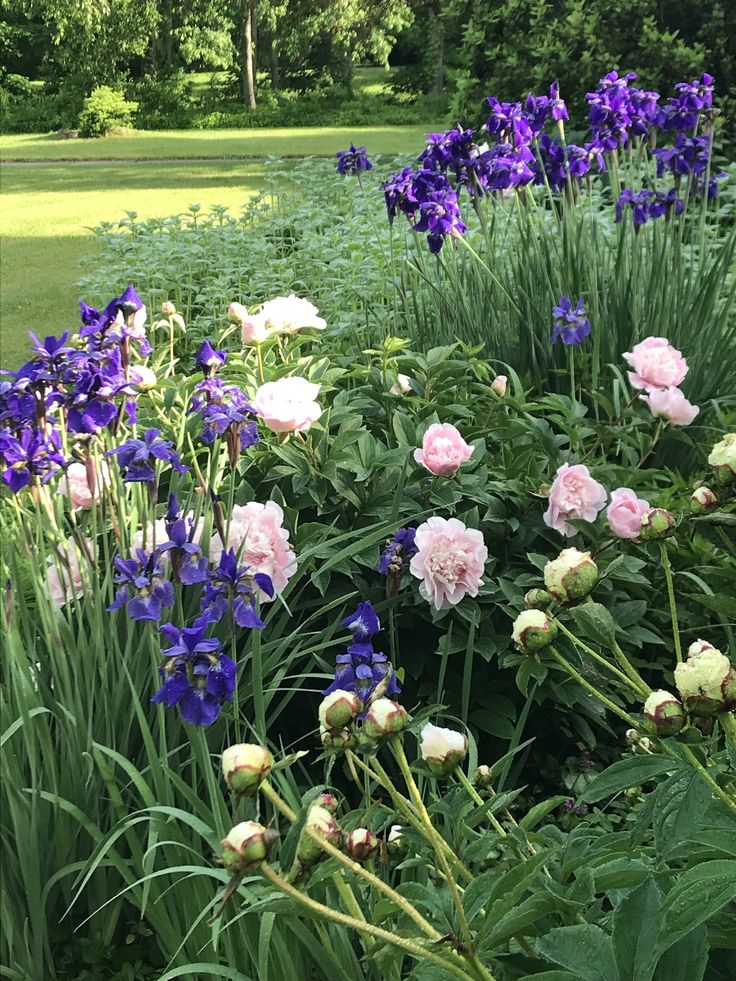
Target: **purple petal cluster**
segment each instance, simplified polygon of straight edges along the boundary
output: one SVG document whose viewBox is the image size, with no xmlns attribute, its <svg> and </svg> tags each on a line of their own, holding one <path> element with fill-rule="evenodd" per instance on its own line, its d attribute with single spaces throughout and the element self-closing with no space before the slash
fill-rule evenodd
<svg viewBox="0 0 736 981">
<path fill-rule="evenodd" d="M 179 473 L 188 472 L 189 468 L 181 463 L 178 453 L 173 449 L 171 441 L 162 439 L 160 430 L 151 428 L 146 431 L 142 439 L 131 437 L 120 446 L 108 451 L 108 455 L 116 455 L 125 482 L 144 482 L 150 484 L 156 482 L 156 466 L 158 462 L 167 463 Z"/>
<path fill-rule="evenodd" d="M 162 609 L 173 606 L 174 594 L 172 583 L 164 577 L 161 562 L 161 552 L 157 549 L 153 549 L 150 554 L 142 549 L 136 549 L 134 555 L 127 559 L 117 556 L 114 560 L 114 583 L 118 588 L 114 602 L 107 607 L 107 611 L 113 611 L 125 607 L 129 618 L 138 621 L 157 621 L 161 619 Z"/>
<path fill-rule="evenodd" d="M 711 141 L 708 135 L 689 137 L 680 132 L 677 136 L 673 146 L 657 148 L 653 152 L 657 162 L 657 176 L 662 177 L 667 170 L 677 177 L 686 177 L 704 173 L 708 167 L 711 151 Z"/>
<path fill-rule="evenodd" d="M 439 253 L 447 235 L 461 235 L 467 229 L 461 218 L 457 193 L 443 173 L 425 168 L 417 171 L 407 168 L 392 176 L 383 185 L 389 218 L 392 222 L 398 209 L 408 216 L 415 232 L 426 232 L 429 249 L 434 254 Z"/>
<path fill-rule="evenodd" d="M 630 210 L 635 228 L 642 226 L 650 220 L 671 214 L 681 214 L 684 208 L 684 203 L 677 193 L 676 189 L 672 188 L 666 192 L 660 192 L 647 189 L 643 189 L 637 192 L 627 188 L 622 192 L 617 201 L 615 211 L 615 219 L 617 223 L 621 222 L 625 213 Z"/>
<path fill-rule="evenodd" d="M 668 99 L 666 103 L 661 107 L 657 115 L 657 126 L 664 131 L 673 130 L 684 132 L 694 129 L 698 124 L 701 113 L 712 108 L 714 85 L 712 76 L 704 72 L 700 79 L 695 79 L 691 82 L 681 82 L 675 85 L 677 95 Z"/>
<path fill-rule="evenodd" d="M 346 653 L 337 656 L 335 679 L 325 690 L 324 695 L 339 689 L 355 692 L 365 705 L 377 686 L 387 680 L 386 696 L 391 697 L 397 695 L 400 691 L 393 669 L 385 654 L 374 650 L 372 639 L 380 630 L 380 622 L 370 602 L 360 602 L 354 613 L 341 622 L 352 631 L 354 642 L 348 647 Z"/>
<path fill-rule="evenodd" d="M 195 366 L 201 370 L 206 378 L 210 378 L 214 376 L 218 369 L 226 364 L 227 358 L 227 352 L 223 350 L 216 350 L 212 345 L 209 340 L 204 340 L 200 346 L 195 361 Z"/>
<path fill-rule="evenodd" d="M 591 328 L 590 322 L 587 317 L 583 297 L 579 298 L 575 307 L 567 296 L 561 296 L 557 304 L 553 308 L 554 326 L 551 338 L 552 345 L 561 339 L 565 346 L 578 345 L 590 334 Z"/>
<path fill-rule="evenodd" d="M 417 551 L 415 540 L 416 529 L 412 528 L 401 528 L 381 552 L 378 570 L 381 575 L 400 574 L 407 570 L 410 561 Z"/>
<path fill-rule="evenodd" d="M 216 438 L 226 436 L 231 462 L 234 467 L 239 454 L 259 441 L 255 410 L 242 389 L 235 385 L 229 385 L 216 378 L 207 378 L 196 386 L 191 411 L 199 414 L 202 419 L 203 427 L 200 433 L 200 439 L 207 444 L 213 443 Z"/>
<path fill-rule="evenodd" d="M 200 616 L 191 627 L 181 629 L 170 623 L 162 625 L 160 629 L 170 646 L 162 650 L 163 663 L 159 670 L 164 683 L 151 700 L 155 703 L 162 703 L 169 707 L 179 706 L 183 721 L 191 725 L 207 726 L 215 722 L 225 701 L 231 701 L 236 683 L 236 664 L 222 652 L 219 639 L 205 637 L 211 622 L 207 616 Z"/>
<path fill-rule="evenodd" d="M 260 590 L 270 598 L 274 597 L 274 588 L 270 577 L 262 573 L 253 573 L 248 566 L 239 566 L 235 551 L 231 549 L 222 553 L 219 563 L 215 569 L 209 571 L 201 602 L 201 612 L 211 620 L 219 622 L 226 613 L 240 627 L 250 629 L 263 629 L 265 625 L 258 615 L 257 601 Z"/>
<path fill-rule="evenodd" d="M 0 428 L 0 464 L 3 482 L 15 493 L 33 482 L 46 483 L 64 464 L 64 458 L 61 452 L 61 442 L 57 432 L 52 429 L 46 433 L 34 427 L 24 428 L 18 435 L 9 429 Z"/>
<path fill-rule="evenodd" d="M 366 146 L 356 147 L 351 143 L 349 149 L 336 152 L 338 174 L 349 176 L 356 176 L 366 171 L 373 169 L 373 165 L 368 157 Z"/>
</svg>

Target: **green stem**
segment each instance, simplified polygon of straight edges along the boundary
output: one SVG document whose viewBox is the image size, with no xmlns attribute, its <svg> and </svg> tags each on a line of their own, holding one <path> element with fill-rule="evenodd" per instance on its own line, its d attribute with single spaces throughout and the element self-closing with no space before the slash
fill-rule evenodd
<svg viewBox="0 0 736 981">
<path fill-rule="evenodd" d="M 685 744 L 680 747 L 687 759 L 709 785 L 714 793 L 736 814 L 736 801 L 720 786 L 702 763 L 698 759 L 690 747 Z M 665 751 L 672 757 L 677 758 L 677 754 L 668 749 L 665 745 Z"/>
<path fill-rule="evenodd" d="M 620 670 L 609 662 L 570 631 L 559 619 L 555 618 L 554 621 L 562 633 L 569 638 L 571 642 L 616 676 L 624 683 L 638 694 L 648 696 L 652 691 L 638 674 L 619 647 L 614 652 L 625 671 Z"/>
<path fill-rule="evenodd" d="M 276 888 L 319 917 L 372 936 L 379 940 L 399 948 L 418 960 L 430 960 L 463 981 L 469 981 L 470 975 L 457 963 L 452 962 L 419 943 L 402 937 L 366 922 L 332 909 L 307 896 L 280 876 L 264 862 L 259 869 L 262 873 Z"/>
<path fill-rule="evenodd" d="M 571 677 L 575 679 L 584 689 L 614 713 L 624 720 L 631 728 L 638 728 L 638 724 L 630 715 L 601 693 L 580 674 L 554 647 L 548 648 L 555 659 Z"/>
<path fill-rule="evenodd" d="M 672 571 L 671 565 L 668 554 L 665 541 L 659 541 L 661 559 L 666 580 L 672 623 L 675 651 L 678 664 L 682 662 L 683 658 L 680 637 Z"/>
<path fill-rule="evenodd" d="M 455 770 L 455 774 L 474 802 L 480 806 L 486 803 L 464 772 L 460 766 Z M 507 837 L 507 833 L 494 814 L 489 813 L 488 818 L 492 826 L 500 836 Z"/>
<path fill-rule="evenodd" d="M 332 881 L 348 913 L 356 919 L 364 923 L 367 922 L 365 917 L 350 886 L 345 879 L 343 873 L 339 871 L 332 876 Z M 373 941 L 365 931 L 361 929 L 360 933 L 367 952 L 370 954 L 373 945 Z"/>
<path fill-rule="evenodd" d="M 736 748 L 736 718 L 733 712 L 724 712 L 718 716 L 718 720 L 723 730 L 727 740 Z"/>
</svg>

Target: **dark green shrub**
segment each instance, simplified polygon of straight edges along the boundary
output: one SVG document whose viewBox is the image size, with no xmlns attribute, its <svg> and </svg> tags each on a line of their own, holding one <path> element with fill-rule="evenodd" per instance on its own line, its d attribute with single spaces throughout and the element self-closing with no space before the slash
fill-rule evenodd
<svg viewBox="0 0 736 981">
<path fill-rule="evenodd" d="M 122 93 L 107 86 L 97 86 L 84 102 L 84 107 L 79 120 L 80 135 L 84 137 L 98 137 L 106 135 L 116 126 L 129 126 L 138 107 L 138 103 L 126 100 Z"/>
</svg>

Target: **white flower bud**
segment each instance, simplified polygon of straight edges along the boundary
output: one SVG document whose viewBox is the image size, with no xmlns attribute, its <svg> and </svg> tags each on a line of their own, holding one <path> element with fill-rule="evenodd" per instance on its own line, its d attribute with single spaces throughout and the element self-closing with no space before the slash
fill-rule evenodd
<svg viewBox="0 0 736 981">
<path fill-rule="evenodd" d="M 151 390 L 156 386 L 157 378 L 155 371 L 151 368 L 145 365 L 136 365 L 130 367 L 129 374 L 129 384 L 132 389 L 137 392 L 141 392 Z"/>
<path fill-rule="evenodd" d="M 673 535 L 676 527 L 674 518 L 670 512 L 661 508 L 651 508 L 642 515 L 640 530 L 640 537 L 643 541 L 664 539 Z"/>
<path fill-rule="evenodd" d="M 322 846 L 306 831 L 309 829 L 320 837 L 337 846 L 341 839 L 341 832 L 336 820 L 327 808 L 314 802 L 309 809 L 304 829 L 300 839 L 297 851 L 297 857 L 305 866 L 313 863 L 323 856 Z"/>
<path fill-rule="evenodd" d="M 723 439 L 714 446 L 708 458 L 709 465 L 719 483 L 728 483 L 736 478 L 736 433 L 730 433 L 725 435 Z"/>
<path fill-rule="evenodd" d="M 517 649 L 524 653 L 535 654 L 548 646 L 555 640 L 557 633 L 557 625 L 551 621 L 543 610 L 537 609 L 528 609 L 519 614 L 514 622 L 512 636 Z"/>
<path fill-rule="evenodd" d="M 466 755 L 468 746 L 467 739 L 463 733 L 446 728 L 438 727 L 428 722 L 421 731 L 421 741 L 420 746 L 422 759 L 434 776 L 446 776 L 460 764 Z"/>
<path fill-rule="evenodd" d="M 254 744 L 236 744 L 226 749 L 222 755 L 222 768 L 224 776 L 229 788 L 235 793 L 251 796 L 255 794 L 263 781 L 269 774 L 273 765 L 273 758 L 270 752 L 264 747 Z"/>
<path fill-rule="evenodd" d="M 491 390 L 500 397 L 504 397 L 507 389 L 508 379 L 506 375 L 498 375 L 491 384 Z"/>
<path fill-rule="evenodd" d="M 380 843 L 377 835 L 368 829 L 359 828 L 352 831 L 347 835 L 345 843 L 345 849 L 348 855 L 356 861 L 361 862 L 365 861 L 373 856 L 377 850 Z"/>
<path fill-rule="evenodd" d="M 714 492 L 707 486 L 702 486 L 695 489 L 691 495 L 689 504 L 690 512 L 695 514 L 706 513 L 714 509 L 718 506 L 718 498 Z"/>
<path fill-rule="evenodd" d="M 398 373 L 397 378 L 397 382 L 392 385 L 390 389 L 390 393 L 396 395 L 403 395 L 411 392 L 411 379 L 405 374 Z"/>
<path fill-rule="evenodd" d="M 736 708 L 736 675 L 727 656 L 711 646 L 703 646 L 704 642 L 700 641 L 693 645 L 686 661 L 677 665 L 674 673 L 676 686 L 688 711 L 695 716 L 708 717 L 722 711 L 729 711 Z"/>
<path fill-rule="evenodd" d="M 563 550 L 557 558 L 547 563 L 544 569 L 544 580 L 546 588 L 556 601 L 562 604 L 576 602 L 588 595 L 598 580 L 598 569 L 589 552 L 582 552 L 575 548 L 568 548 Z"/>
<path fill-rule="evenodd" d="M 362 702 L 355 692 L 339 689 L 326 696 L 319 706 L 319 720 L 322 727 L 331 731 L 339 730 L 348 726 L 362 710 Z"/>
<path fill-rule="evenodd" d="M 254 821 L 245 821 L 235 826 L 222 841 L 223 849 L 222 861 L 226 869 L 232 874 L 242 874 L 255 870 L 268 856 L 271 847 L 277 836 L 275 832 Z"/>
<path fill-rule="evenodd" d="M 405 709 L 397 702 L 387 698 L 379 698 L 371 704 L 363 724 L 363 732 L 372 739 L 379 740 L 402 731 L 408 722 L 408 715 Z"/>
<path fill-rule="evenodd" d="M 651 693 L 645 701 L 643 710 L 645 718 L 657 735 L 662 736 L 671 736 L 676 734 L 683 728 L 686 718 L 683 706 L 675 696 L 665 690 L 659 690 Z"/>
<path fill-rule="evenodd" d="M 168 317 L 173 316 L 176 312 L 176 308 L 173 302 L 167 300 L 162 303 L 162 308 L 161 308 L 163 316 Z"/>
</svg>

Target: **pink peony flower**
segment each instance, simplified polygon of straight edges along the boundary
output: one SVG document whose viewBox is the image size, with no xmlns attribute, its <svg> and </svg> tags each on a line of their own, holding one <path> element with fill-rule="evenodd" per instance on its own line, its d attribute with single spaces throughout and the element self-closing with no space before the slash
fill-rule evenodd
<svg viewBox="0 0 736 981">
<path fill-rule="evenodd" d="M 458 430 L 452 424 L 432 424 L 424 434 L 422 448 L 414 450 L 414 460 L 436 476 L 448 478 L 453 476 L 464 462 L 468 462 L 475 449 L 465 441 Z"/>
<path fill-rule="evenodd" d="M 248 565 L 252 571 L 266 574 L 271 578 L 275 592 L 281 593 L 296 570 L 296 557 L 288 541 L 290 533 L 283 526 L 284 512 L 276 502 L 269 501 L 264 504 L 251 502 L 244 506 L 234 505 L 227 530 L 227 549 L 234 549 L 241 564 Z M 215 534 L 210 541 L 210 557 L 213 563 L 218 563 L 224 549 L 219 535 Z M 260 598 L 262 602 L 269 602 L 269 597 L 261 591 Z"/>
<path fill-rule="evenodd" d="M 648 404 L 653 416 L 663 418 L 671 425 L 682 426 L 689 425 L 699 413 L 699 407 L 690 403 L 678 388 L 672 387 L 662 389 L 652 389 L 647 396 L 641 398 Z"/>
<path fill-rule="evenodd" d="M 81 597 L 84 593 L 83 575 L 82 568 L 88 564 L 88 556 L 94 556 L 94 547 L 92 541 L 86 538 L 83 539 L 87 555 L 82 556 L 80 568 L 80 556 L 77 544 L 73 538 L 69 538 L 66 543 L 58 548 L 58 554 L 52 556 L 48 564 L 46 581 L 49 598 L 59 607 L 63 607 L 68 602 L 75 598 Z"/>
<path fill-rule="evenodd" d="M 406 375 L 398 372 L 397 377 L 397 382 L 392 385 L 390 389 L 390 394 L 401 395 L 411 393 L 411 379 Z"/>
<path fill-rule="evenodd" d="M 628 374 L 631 385 L 638 389 L 667 388 L 679 385 L 687 374 L 688 366 L 680 351 L 676 350 L 665 338 L 650 337 L 634 346 L 631 352 L 622 355 L 634 370 Z"/>
<path fill-rule="evenodd" d="M 316 306 L 306 299 L 300 298 L 291 293 L 288 297 L 277 297 L 263 304 L 259 314 L 272 330 L 282 332 L 293 333 L 303 328 L 310 328 L 325 329 L 326 321 L 318 315 L 318 310 Z"/>
<path fill-rule="evenodd" d="M 267 340 L 271 333 L 262 315 L 258 314 L 246 318 L 241 321 L 241 338 L 243 346 L 255 344 L 260 344 Z"/>
<path fill-rule="evenodd" d="M 501 397 L 505 396 L 507 388 L 508 380 L 507 376 L 498 374 L 491 384 L 491 390 Z"/>
<path fill-rule="evenodd" d="M 613 535 L 618 538 L 634 540 L 638 539 L 640 530 L 642 516 L 650 509 L 649 501 L 637 498 L 636 493 L 628 488 L 619 488 L 611 491 L 611 501 L 607 510 L 607 521 Z"/>
<path fill-rule="evenodd" d="M 253 405 L 257 413 L 264 421 L 267 427 L 274 432 L 296 432 L 305 431 L 322 415 L 322 410 L 318 403 L 314 401 L 320 389 L 320 385 L 311 383 L 303 377 L 293 376 L 266 383 L 259 387 L 253 400 Z"/>
<path fill-rule="evenodd" d="M 437 609 L 446 609 L 459 603 L 465 595 L 476 596 L 481 585 L 484 566 L 488 553 L 481 531 L 466 528 L 462 522 L 455 518 L 446 519 L 436 516 L 430 518 L 416 529 L 415 544 L 418 550 L 410 561 L 410 573 L 421 580 L 420 594 Z"/>
<path fill-rule="evenodd" d="M 75 462 L 69 465 L 65 473 L 59 481 L 56 492 L 70 498 L 73 510 L 91 509 L 94 503 L 98 502 L 103 488 L 109 485 L 110 476 L 107 462 L 101 461 L 99 468 L 93 464 L 93 469 L 95 476 L 95 487 L 93 493 L 88 480 L 87 466 L 80 462 Z"/>
<path fill-rule="evenodd" d="M 590 522 L 594 521 L 598 513 L 606 505 L 607 493 L 603 486 L 592 478 L 587 467 L 581 464 L 570 466 L 564 463 L 558 470 L 549 494 L 549 506 L 543 517 L 545 524 L 566 536 L 571 536 L 577 533 L 574 527 L 568 524 L 567 519 L 579 519 Z"/>
</svg>

